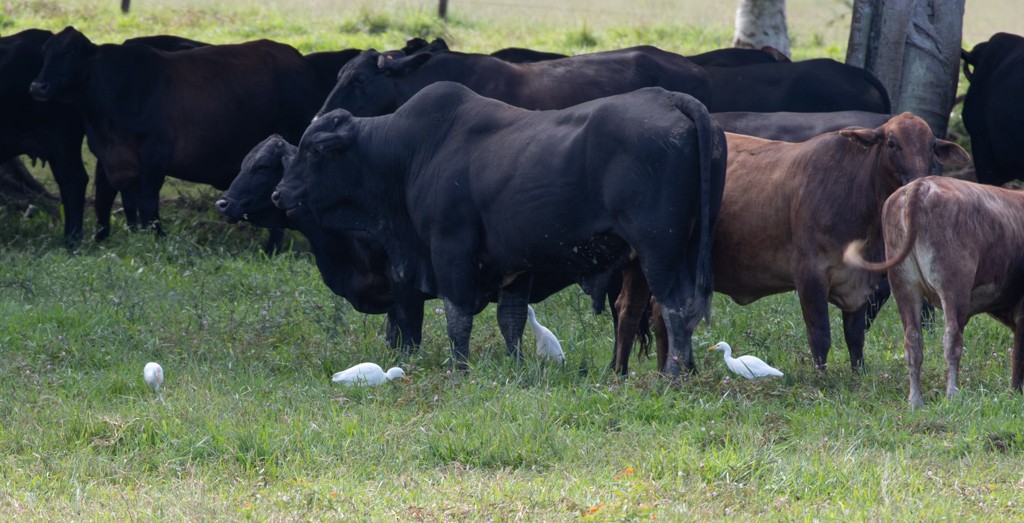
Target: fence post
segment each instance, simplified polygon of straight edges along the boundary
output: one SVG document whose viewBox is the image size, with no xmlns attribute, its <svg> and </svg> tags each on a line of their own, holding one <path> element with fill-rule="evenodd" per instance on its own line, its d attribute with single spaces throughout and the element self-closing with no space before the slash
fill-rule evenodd
<svg viewBox="0 0 1024 523">
<path fill-rule="evenodd" d="M 439 5 L 438 16 L 442 19 L 446 19 L 447 8 L 447 4 L 448 4 L 447 0 L 440 0 Z"/>
<path fill-rule="evenodd" d="M 121 0 L 121 9 L 122 13 L 127 13 L 129 12 L 131 0 Z"/>
</svg>

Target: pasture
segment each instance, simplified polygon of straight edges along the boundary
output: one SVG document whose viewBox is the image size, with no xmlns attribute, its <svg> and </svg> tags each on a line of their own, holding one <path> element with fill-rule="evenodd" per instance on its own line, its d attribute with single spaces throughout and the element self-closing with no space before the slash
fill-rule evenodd
<svg viewBox="0 0 1024 523">
<path fill-rule="evenodd" d="M 1024 398 L 1009 391 L 1010 330 L 979 316 L 967 327 L 959 397 L 946 402 L 940 329 L 925 334 L 924 409 L 909 411 L 901 325 L 891 302 L 866 337 L 866 373 L 851 373 L 837 313 L 833 313 L 833 346 L 828 373 L 814 371 L 795 294 L 783 294 L 741 307 L 716 294 L 711 326 L 699 326 L 694 338 L 699 373 L 673 385 L 655 372 L 653 358 L 632 363 L 636 374 L 621 380 L 608 370 L 613 339 L 609 313 L 593 316 L 589 299 L 574 287 L 535 307 L 540 321 L 557 334 L 567 355 L 564 367 L 538 361 L 528 333 L 525 363 L 508 359 L 490 307 L 475 319 L 468 375 L 452 374 L 440 302 L 429 302 L 422 349 L 414 355 L 395 354 L 384 343 L 383 318 L 360 315 L 324 286 L 301 237 L 289 234 L 293 250 L 270 258 L 259 253 L 263 230 L 224 223 L 211 207 L 217 191 L 183 183 L 168 183 L 162 213 L 169 236 L 161 239 L 116 229 L 109 240 L 70 254 L 63 248 L 59 216 L 0 210 L 0 519 L 23 521 L 249 520 L 470 521 L 805 520 L 846 521 L 1023 520 Z M 432 17 L 436 2 L 264 1 L 135 0 L 130 16 L 120 16 L 115 2 L 26 0 L 7 2 L 0 16 L 0 33 L 73 24 L 99 43 L 164 32 L 219 43 L 268 37 L 307 51 L 352 47 L 397 48 L 410 36 L 445 36 L 456 50 L 487 51 L 514 45 L 570 53 L 647 43 L 688 55 L 730 44 L 732 8 L 699 1 L 577 2 L 545 11 L 493 2 L 451 2 L 446 24 Z M 843 57 L 846 2 L 789 1 L 795 55 Z M 969 45 L 1024 21 L 1018 0 L 969 1 L 964 39 Z M 403 365 L 410 379 L 366 390 L 331 386 L 330 374 L 361 361 Z M 779 380 L 748 382 L 728 373 L 719 353 L 699 350 L 725 339 L 740 354 L 754 354 L 787 373 Z M 141 380 L 146 361 L 160 361 L 166 376 L 162 395 L 155 395 Z M 48 170 L 36 165 L 33 172 L 53 189 Z M 87 210 L 86 230 L 91 232 L 96 217 Z"/>
</svg>

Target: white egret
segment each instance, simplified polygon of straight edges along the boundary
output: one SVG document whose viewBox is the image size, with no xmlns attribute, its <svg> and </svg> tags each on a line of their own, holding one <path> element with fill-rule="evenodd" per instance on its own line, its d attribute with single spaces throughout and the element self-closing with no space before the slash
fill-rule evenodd
<svg viewBox="0 0 1024 523">
<path fill-rule="evenodd" d="M 537 321 L 534 309 L 528 305 L 528 317 L 531 329 L 536 342 L 538 352 L 542 357 L 559 362 L 564 362 L 564 354 L 559 342 L 552 332 Z"/>
<path fill-rule="evenodd" d="M 400 367 L 392 367 L 385 373 L 381 367 L 374 363 L 367 362 L 361 363 L 350 368 L 336 373 L 332 377 L 332 381 L 348 385 L 358 385 L 362 386 L 371 385 L 377 385 L 393 379 L 406 376 L 404 372 Z"/>
<path fill-rule="evenodd" d="M 753 379 L 772 376 L 783 376 L 782 372 L 772 367 L 757 357 L 750 355 L 745 355 L 735 359 L 731 355 L 731 346 L 725 342 L 719 342 L 707 350 L 720 350 L 724 352 L 724 359 L 728 368 L 733 372 L 748 379 Z"/>
<path fill-rule="evenodd" d="M 155 362 L 148 362 L 144 367 L 143 376 L 146 383 L 154 392 L 158 391 L 164 380 L 163 371 L 161 365 Z"/>
</svg>

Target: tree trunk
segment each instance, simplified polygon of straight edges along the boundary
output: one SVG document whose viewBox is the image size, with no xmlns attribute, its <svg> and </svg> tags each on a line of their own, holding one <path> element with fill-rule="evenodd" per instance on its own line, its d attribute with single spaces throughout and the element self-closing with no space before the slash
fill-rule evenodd
<svg viewBox="0 0 1024 523">
<path fill-rule="evenodd" d="M 24 211 L 32 207 L 40 208 L 51 214 L 56 213 L 58 198 L 47 191 L 27 170 L 19 158 L 14 158 L 0 165 L 0 205 L 12 207 L 19 211 Z"/>
<path fill-rule="evenodd" d="M 131 0 L 121 0 L 121 9 L 122 13 L 128 13 L 130 9 L 130 4 Z"/>
<path fill-rule="evenodd" d="M 773 47 L 788 57 L 790 56 L 790 47 L 787 27 L 786 23 L 785 0 L 739 0 L 736 16 L 736 23 L 733 43 L 734 47 L 759 49 L 765 46 Z"/>
<path fill-rule="evenodd" d="M 864 68 L 872 72 L 886 87 L 895 113 L 906 111 L 912 112 L 927 121 L 936 136 L 944 137 L 956 93 L 957 81 L 959 77 L 959 56 L 965 0 L 855 0 L 846 63 Z"/>
</svg>

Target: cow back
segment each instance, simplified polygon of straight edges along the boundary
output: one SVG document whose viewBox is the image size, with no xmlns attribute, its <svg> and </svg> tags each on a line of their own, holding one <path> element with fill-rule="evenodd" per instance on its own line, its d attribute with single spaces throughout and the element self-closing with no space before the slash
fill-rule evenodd
<svg viewBox="0 0 1024 523">
<path fill-rule="evenodd" d="M 798 62 L 780 62 L 757 64 L 735 67 L 706 67 L 715 97 L 709 107 L 712 112 L 744 111 L 753 112 L 811 112 L 864 111 L 884 114 L 892 111 L 888 95 L 881 83 L 868 72 L 860 68 L 828 59 L 816 59 Z"/>
</svg>

